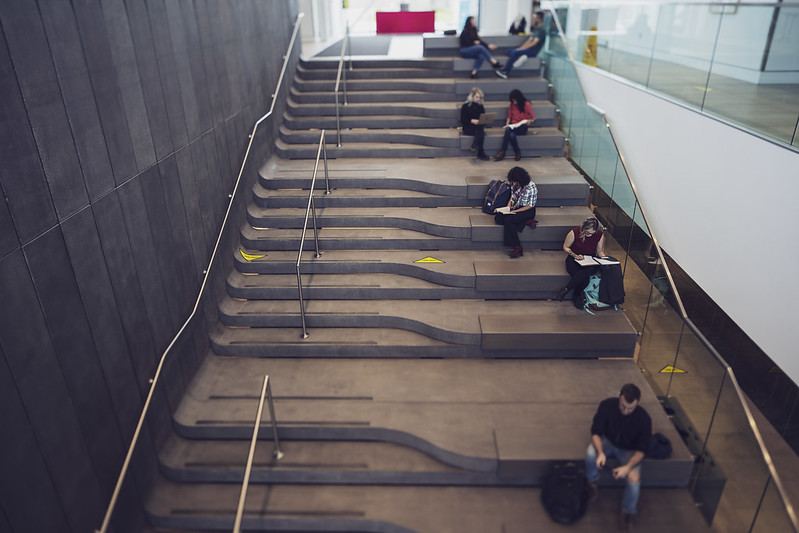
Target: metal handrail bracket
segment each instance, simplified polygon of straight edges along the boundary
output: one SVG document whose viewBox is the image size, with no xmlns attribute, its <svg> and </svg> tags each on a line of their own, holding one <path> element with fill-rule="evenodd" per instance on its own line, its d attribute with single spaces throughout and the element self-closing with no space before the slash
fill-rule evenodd
<svg viewBox="0 0 799 533">
<path fill-rule="evenodd" d="M 235 518 L 234 522 L 233 533 L 241 533 L 241 523 L 254 459 L 254 455 L 260 428 L 265 398 L 268 400 L 274 443 L 275 448 L 273 454 L 276 460 L 280 460 L 285 456 L 280 448 L 277 429 L 274 406 L 269 379 L 269 375 L 265 375 L 263 381 L 254 426 L 239 499 Z"/>
<path fill-rule="evenodd" d="M 228 223 L 233 204 L 240 187 L 241 180 L 258 126 L 273 113 L 285 74 L 289 59 L 291 57 L 304 13 L 298 13 L 286 53 L 283 57 L 283 63 L 272 99 L 270 110 L 256 121 L 250 134 L 247 147 L 232 193 L 228 195 L 229 199 L 228 206 L 207 267 L 203 272 L 204 276 L 197 299 L 190 314 L 163 353 L 150 384 L 150 387 L 119 476 L 101 526 L 97 533 L 106 533 L 114 510 L 137 443 L 156 388 L 158 384 L 166 358 L 196 314 L 199 307 L 207 285 L 212 266 L 215 262 L 224 230 Z"/>
<path fill-rule="evenodd" d="M 324 158 L 325 182 L 326 194 L 330 194 L 329 180 L 325 138 L 325 130 L 321 131 L 320 138 L 311 183 L 298 252 L 296 264 L 296 268 L 298 295 L 302 328 L 302 339 L 309 338 L 306 325 L 304 300 L 302 287 L 301 272 L 302 253 L 304 246 L 309 218 L 310 215 L 313 219 L 313 226 L 316 252 L 315 257 L 317 259 L 321 257 L 318 238 L 318 229 L 315 208 L 314 193 L 320 158 Z"/>
</svg>

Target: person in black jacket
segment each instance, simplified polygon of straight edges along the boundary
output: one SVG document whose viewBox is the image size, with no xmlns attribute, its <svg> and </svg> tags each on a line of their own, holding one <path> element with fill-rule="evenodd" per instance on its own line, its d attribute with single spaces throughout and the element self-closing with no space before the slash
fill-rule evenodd
<svg viewBox="0 0 799 533">
<path fill-rule="evenodd" d="M 636 385 L 629 383 L 622 386 L 618 399 L 614 397 L 603 400 L 599 405 L 591 427 L 591 441 L 586 452 L 585 464 L 590 493 L 590 501 L 595 501 L 598 496 L 598 488 L 599 470 L 605 466 L 608 457 L 616 457 L 621 465 L 612 470 L 613 479 L 626 479 L 620 518 L 620 528 L 625 531 L 632 531 L 632 519 L 636 513 L 638 500 L 640 495 L 641 465 L 649 446 L 652 429 L 651 419 L 647 412 L 639 405 L 641 391 Z"/>
<path fill-rule="evenodd" d="M 460 53 L 463 58 L 474 58 L 475 60 L 471 74 L 471 78 L 477 78 L 477 73 L 484 60 L 488 60 L 494 69 L 500 69 L 504 66 L 492 56 L 489 50 L 496 50 L 496 45 L 486 43 L 480 39 L 474 18 L 473 16 L 469 16 L 466 20 L 464 27 L 460 35 Z"/>
<path fill-rule="evenodd" d="M 483 103 L 484 94 L 482 90 L 477 87 L 473 87 L 461 109 L 460 117 L 463 134 L 473 136 L 472 151 L 476 151 L 477 157 L 482 160 L 490 160 L 489 156 L 484 152 L 484 142 L 485 136 L 484 125 L 478 124 L 480 115 L 484 113 L 485 109 Z"/>
</svg>

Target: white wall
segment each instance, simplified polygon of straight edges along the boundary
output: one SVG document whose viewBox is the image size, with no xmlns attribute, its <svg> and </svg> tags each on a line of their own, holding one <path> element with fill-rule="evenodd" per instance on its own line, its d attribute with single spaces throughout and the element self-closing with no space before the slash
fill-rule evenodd
<svg viewBox="0 0 799 533">
<path fill-rule="evenodd" d="M 642 204 L 661 246 L 760 347 L 794 382 L 799 383 L 799 358 L 797 354 L 799 283 L 794 273 L 799 265 L 799 154 L 765 141 L 619 81 L 598 69 L 577 64 L 578 74 L 589 102 L 605 111 L 640 194 Z"/>
</svg>

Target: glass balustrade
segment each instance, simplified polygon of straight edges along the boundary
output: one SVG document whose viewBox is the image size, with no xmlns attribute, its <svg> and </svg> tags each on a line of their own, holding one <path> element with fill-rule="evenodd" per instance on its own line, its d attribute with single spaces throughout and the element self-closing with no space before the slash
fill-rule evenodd
<svg viewBox="0 0 799 533">
<path fill-rule="evenodd" d="M 731 368 L 690 319 L 681 300 L 681 272 L 665 254 L 659 252 L 604 116 L 585 102 L 569 52 L 580 61 L 587 37 L 580 33 L 578 43 L 564 42 L 556 28 L 549 36 L 546 74 L 552 85 L 553 98 L 560 111 L 560 127 L 568 137 L 569 155 L 593 183 L 590 204 L 613 238 L 607 250 L 624 263 L 625 312 L 641 335 L 637 362 L 696 459 L 690 490 L 701 512 L 720 531 L 796 531 L 796 524 L 780 493 L 760 441 L 751 424 L 751 416 Z M 704 109 L 724 109 L 720 93 L 707 90 L 720 82 L 713 65 L 721 57 L 715 40 L 724 33 L 724 12 L 716 15 L 718 25 L 703 46 L 693 51 L 695 70 L 706 72 L 704 81 L 690 69 L 680 81 L 669 76 L 669 66 L 662 56 L 681 50 L 676 38 L 678 25 L 697 18 L 699 6 L 628 6 L 575 11 L 558 6 L 560 21 L 598 24 L 602 38 L 596 55 L 599 67 L 657 90 L 679 92 L 683 101 Z M 619 27 L 641 27 L 640 35 L 620 34 Z M 645 25 L 653 30 L 647 34 L 643 29 Z M 709 14 L 708 5 L 700 7 Z M 703 90 L 688 91 L 695 86 Z"/>
<path fill-rule="evenodd" d="M 550 4 L 558 11 L 569 15 L 561 20 L 573 58 L 648 88 L 734 125 L 787 145 L 798 147 L 797 129 L 799 124 L 799 5 L 779 3 L 742 4 L 738 3 L 634 3 L 600 5 L 595 2 L 556 2 Z"/>
</svg>

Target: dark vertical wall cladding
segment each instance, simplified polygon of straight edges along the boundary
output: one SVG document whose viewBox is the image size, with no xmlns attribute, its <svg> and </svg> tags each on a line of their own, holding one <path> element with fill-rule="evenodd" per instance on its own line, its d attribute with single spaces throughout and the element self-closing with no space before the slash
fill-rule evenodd
<svg viewBox="0 0 799 533">
<path fill-rule="evenodd" d="M 0 418 L 5 437 L 0 440 L 0 530 L 13 533 L 32 531 L 85 532 L 99 527 L 161 354 L 192 311 L 254 123 L 268 110 L 297 13 L 296 0 L 2 0 L 0 10 L 0 192 Z M 223 287 L 247 201 L 238 201 L 221 246 L 222 257 L 198 314 L 168 357 L 134 463 L 139 468 L 125 485 L 115 522 L 122 530 L 142 530 L 141 493 L 157 472 L 157 448 L 171 432 L 171 416 L 192 376 L 209 350 L 208 330 L 217 325 L 216 295 Z M 281 109 L 260 128 L 250 156 L 257 159 L 271 153 Z M 239 193 L 247 195 L 256 179 L 261 160 L 248 163 Z M 287 80 L 297 63 L 294 52 Z"/>
</svg>

